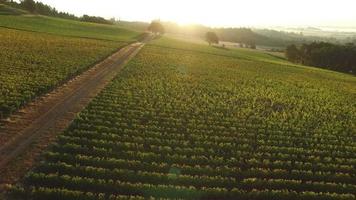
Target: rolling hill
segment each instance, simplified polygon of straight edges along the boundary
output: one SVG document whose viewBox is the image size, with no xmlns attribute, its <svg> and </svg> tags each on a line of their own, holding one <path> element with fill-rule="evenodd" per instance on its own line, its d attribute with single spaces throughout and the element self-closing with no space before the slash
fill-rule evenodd
<svg viewBox="0 0 356 200">
<path fill-rule="evenodd" d="M 38 15 L 0 15 L 0 27 L 3 27 L 15 29 L 30 31 L 47 33 L 65 36 L 78 37 L 107 40 L 116 41 L 135 41 L 140 32 L 129 30 L 118 26 L 112 25 L 108 25 L 92 23 L 50 17 Z"/>
<path fill-rule="evenodd" d="M 104 199 L 178 199 L 244 199 L 252 200 L 273 199 L 314 200 L 319 199 L 350 200 L 355 198 L 355 143 L 354 139 L 356 115 L 356 77 L 345 74 L 303 66 L 298 66 L 255 51 L 225 50 L 162 38 L 149 43 L 103 91 L 78 116 L 71 125 L 45 153 L 43 161 L 27 175 L 22 186 L 13 187 L 13 195 L 27 198 Z"/>
<path fill-rule="evenodd" d="M 123 55 L 129 56 L 133 52 L 139 52 L 112 80 L 101 79 L 109 84 L 81 111 L 73 112 L 74 121 L 53 136 L 43 134 L 43 137 L 56 137 L 54 143 L 47 142 L 37 151 L 43 156 L 30 155 L 37 162 L 25 169 L 31 168 L 16 184 L 6 185 L 6 197 L 17 199 L 115 200 L 128 199 L 180 199 L 263 200 L 270 199 L 307 200 L 354 200 L 356 193 L 355 175 L 356 156 L 356 76 L 291 63 L 284 59 L 258 50 L 230 48 L 188 42 L 161 36 L 136 47 L 124 50 Z M 0 82 L 0 114 L 7 116 L 20 107 L 84 71 L 124 45 L 136 40 L 140 33 L 126 29 L 122 26 L 93 24 L 36 15 L 20 14 L 5 7 L 0 7 L 0 31 Z M 12 167 L 10 162 L 10 176 L 16 175 L 22 164 Z M 70 103 L 74 105 L 81 100 L 74 98 Z M 111 74 L 110 68 L 104 68 L 105 74 Z M 112 62 L 114 67 L 125 62 Z M 90 79 L 93 86 L 97 84 L 96 79 Z M 231 30 L 234 36 L 236 30 Z"/>
</svg>

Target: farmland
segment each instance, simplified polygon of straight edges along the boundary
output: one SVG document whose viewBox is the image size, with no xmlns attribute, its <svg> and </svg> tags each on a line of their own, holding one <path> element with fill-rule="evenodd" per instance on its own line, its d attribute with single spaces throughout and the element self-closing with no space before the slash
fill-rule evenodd
<svg viewBox="0 0 356 200">
<path fill-rule="evenodd" d="M 47 33 L 66 36 L 88 38 L 105 40 L 118 41 L 134 41 L 136 36 L 138 36 L 140 33 L 117 26 L 111 25 L 107 25 L 91 23 L 69 20 L 57 18 L 43 16 L 37 15 L 0 15 L 0 27 L 5 27 L 10 28 L 30 31 Z"/>
<path fill-rule="evenodd" d="M 4 118 L 39 95 L 45 94 L 72 77 L 77 75 L 90 67 L 96 62 L 104 58 L 125 44 L 122 42 L 110 42 L 106 41 L 64 37 L 52 35 L 36 33 L 0 28 L 0 59 L 1 57 L 0 68 L 1 73 L 0 80 L 1 84 L 0 89 L 0 115 Z"/>
<path fill-rule="evenodd" d="M 251 51 L 223 50 L 211 47 L 195 46 L 163 38 L 145 47 L 112 82 L 109 86 L 96 97 L 43 156 L 42 162 L 25 177 L 23 184 L 12 188 L 13 194 L 23 198 L 47 199 L 142 199 L 149 197 L 158 198 L 209 199 L 355 199 L 356 191 L 355 177 L 356 153 L 355 128 L 356 116 L 356 77 L 333 72 L 293 65 L 276 58 Z"/>
<path fill-rule="evenodd" d="M 128 43 L 135 40 L 139 33 L 134 31 L 128 30 L 115 26 L 93 24 L 36 15 L 14 15 L 14 12 L 7 15 L 0 15 L 0 57 L 1 61 L 0 66 L 1 75 L 0 80 L 0 119 L 6 117 L 35 98 L 48 92 L 97 63 Z M 3 12 L 10 12 L 11 8 L 0 4 L 2 7 Z"/>
</svg>

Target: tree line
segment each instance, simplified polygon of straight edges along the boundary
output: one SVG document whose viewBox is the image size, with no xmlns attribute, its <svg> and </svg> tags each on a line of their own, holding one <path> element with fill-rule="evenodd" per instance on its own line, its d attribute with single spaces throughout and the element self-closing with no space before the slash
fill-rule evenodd
<svg viewBox="0 0 356 200">
<path fill-rule="evenodd" d="M 80 21 L 89 22 L 95 23 L 108 24 L 113 24 L 115 23 L 111 20 L 106 20 L 105 18 L 96 16 L 83 15 L 80 19 Z"/>
<path fill-rule="evenodd" d="M 0 3 L 3 3 L 12 7 L 25 10 L 29 12 L 30 13 L 43 15 L 48 16 L 56 17 L 80 21 L 97 23 L 108 24 L 113 24 L 113 21 L 104 19 L 105 18 L 95 16 L 83 15 L 82 17 L 78 17 L 72 14 L 65 12 L 61 12 L 57 10 L 55 8 L 41 2 L 36 2 L 33 0 L 21 0 L 19 3 L 15 1 L 11 0 L 0 0 Z"/>
<path fill-rule="evenodd" d="M 295 45 L 289 45 L 286 49 L 285 53 L 288 60 L 297 63 L 314 66 L 321 68 L 328 69 L 341 72 L 356 74 L 356 47 L 353 43 L 349 43 L 344 45 L 339 45 L 330 43 L 322 42 L 314 42 L 309 44 L 304 44 L 299 47 Z"/>
</svg>

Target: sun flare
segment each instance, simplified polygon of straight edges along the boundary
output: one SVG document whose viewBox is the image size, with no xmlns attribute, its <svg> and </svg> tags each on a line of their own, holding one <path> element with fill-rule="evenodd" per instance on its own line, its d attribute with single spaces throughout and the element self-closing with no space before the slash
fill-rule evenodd
<svg viewBox="0 0 356 200">
<path fill-rule="evenodd" d="M 154 19 L 159 19 L 167 21 L 173 21 L 182 24 L 190 24 L 197 23 L 212 26 L 266 26 L 289 25 L 318 25 L 349 26 L 353 25 L 356 20 L 356 12 L 353 11 L 356 6 L 356 1 L 352 0 L 341 0 L 337 1 L 323 0 L 316 0 L 312 1 L 308 0 L 293 1 L 277 0 L 264 1 L 260 0 L 239 1 L 233 0 L 222 0 L 218 1 L 206 0 L 175 0 L 171 1 L 159 0 L 146 1 L 138 0 L 123 1 L 117 0 L 93 0 L 89 1 L 85 0 L 41 0 L 42 2 L 50 4 L 61 10 L 79 15 L 88 14 L 102 16 L 107 18 L 116 17 L 124 20 L 137 21 L 150 21 Z M 318 14 L 314 14 L 317 10 Z"/>
</svg>

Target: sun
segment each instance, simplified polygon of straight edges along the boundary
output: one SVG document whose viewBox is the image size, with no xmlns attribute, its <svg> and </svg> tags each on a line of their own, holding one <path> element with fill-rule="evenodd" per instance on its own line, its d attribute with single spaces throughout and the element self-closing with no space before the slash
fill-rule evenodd
<svg viewBox="0 0 356 200">
<path fill-rule="evenodd" d="M 356 1 L 352 0 L 316 0 L 312 1 L 308 0 L 291 1 L 279 0 L 271 0 L 267 1 L 259 0 L 251 0 L 247 1 L 239 0 L 168 0 L 152 0 L 150 1 L 136 0 L 125 1 L 115 0 L 37 0 L 51 5 L 62 11 L 72 13 L 78 16 L 86 14 L 108 18 L 114 17 L 129 21 L 143 21 L 148 22 L 155 19 L 160 19 L 163 21 L 173 21 L 183 25 L 192 24 L 201 24 L 216 27 L 256 27 L 260 26 L 264 27 L 277 26 L 317 26 L 324 25 L 353 26 L 356 19 L 356 13 L 354 9 L 356 5 Z M 322 9 L 318 8 L 322 5 Z"/>
</svg>

